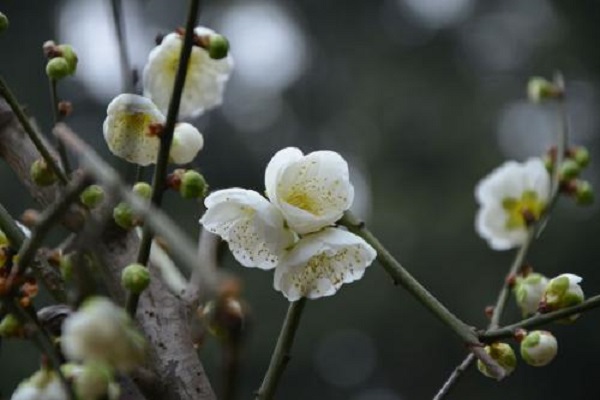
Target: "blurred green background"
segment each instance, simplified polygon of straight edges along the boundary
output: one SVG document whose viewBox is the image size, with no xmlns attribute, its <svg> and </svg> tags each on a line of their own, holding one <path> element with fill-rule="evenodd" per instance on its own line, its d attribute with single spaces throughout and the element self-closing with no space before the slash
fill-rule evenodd
<svg viewBox="0 0 600 400">
<path fill-rule="evenodd" d="M 528 77 L 562 71 L 566 78 L 573 143 L 589 146 L 593 159 L 584 177 L 597 186 L 600 180 L 598 156 L 600 53 L 600 2 L 591 0 L 573 2 L 540 0 L 420 0 L 272 1 L 206 1 L 199 21 L 229 36 L 236 66 L 222 107 L 192 122 L 201 128 L 207 144 L 196 162 L 214 189 L 236 186 L 263 191 L 263 169 L 274 152 L 291 144 L 307 152 L 324 148 L 338 151 L 349 160 L 357 193 L 356 211 L 405 266 L 462 319 L 482 328 L 486 323 L 483 309 L 494 301 L 513 252 L 493 252 L 475 232 L 473 226 L 476 207 L 472 190 L 478 180 L 506 159 L 522 160 L 542 153 L 551 142 L 557 127 L 555 111 L 527 103 L 524 90 Z M 376 263 L 359 282 L 344 287 L 335 297 L 308 302 L 290 363 L 281 383 L 278 399 L 395 400 L 431 398 L 466 352 L 459 340 L 401 289 L 394 286 Z M 74 103 L 75 112 L 68 120 L 75 130 L 117 166 L 123 166 L 109 154 L 100 131 L 107 103 L 123 88 L 109 0 L 73 0 L 57 1 L 5 0 L 0 5 L 11 21 L 10 29 L 0 37 L 0 72 L 46 131 L 52 126 L 41 44 L 48 39 L 71 43 L 78 50 L 80 61 L 77 77 L 60 84 L 61 95 Z M 551 365 L 537 369 L 521 364 L 510 378 L 498 384 L 470 369 L 450 399 L 600 399 L 597 377 L 600 370 L 599 312 L 590 312 L 571 326 L 551 326 L 559 341 L 559 355 Z M 584 276 L 583 289 L 590 295 L 600 292 L 598 205 L 583 209 L 564 199 L 528 259 L 537 270 L 551 276 L 568 271 Z M 244 280 L 244 294 L 252 310 L 252 322 L 244 355 L 240 398 L 251 398 L 265 370 L 288 302 L 272 289 L 272 274 L 238 267 L 229 257 L 225 266 Z M 157 35 L 184 24 L 187 1 L 124 0 L 127 41 L 133 66 L 140 71 Z M 18 381 L 37 368 L 38 354 L 32 346 L 18 342 L 3 342 L 0 357 L 0 390 L 7 399 Z M 16 216 L 33 204 L 7 166 L 0 166 L 0 199 Z M 167 199 L 167 211 L 193 235 L 197 235 L 200 207 L 171 193 Z M 217 345 L 211 341 L 201 354 L 215 388 L 219 390 L 221 360 Z M 503 321 L 516 321 L 520 317 L 512 302 Z"/>
</svg>

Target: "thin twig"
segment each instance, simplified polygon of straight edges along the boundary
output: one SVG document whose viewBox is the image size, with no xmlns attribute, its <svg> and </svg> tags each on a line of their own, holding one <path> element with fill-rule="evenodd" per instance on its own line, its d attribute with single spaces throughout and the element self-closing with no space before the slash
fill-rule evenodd
<svg viewBox="0 0 600 400">
<path fill-rule="evenodd" d="M 271 400 L 275 392 L 280 379 L 285 368 L 290 358 L 290 352 L 299 324 L 301 315 L 306 302 L 306 298 L 301 298 L 300 300 L 290 303 L 276 346 L 271 358 L 269 366 L 259 390 L 256 392 L 255 400 Z"/>
<path fill-rule="evenodd" d="M 111 0 L 111 6 L 115 33 L 117 37 L 120 65 L 123 82 L 123 93 L 133 93 L 134 88 L 133 73 L 131 66 L 128 49 L 127 40 L 125 33 L 125 20 L 123 16 L 123 8 L 121 0 Z"/>
<path fill-rule="evenodd" d="M 600 307 L 600 295 L 598 295 L 588 299 L 582 303 L 574 306 L 543 314 L 539 314 L 511 325 L 505 326 L 500 328 L 487 330 L 479 335 L 480 339 L 484 342 L 489 343 L 508 338 L 514 337 L 515 333 L 518 329 L 523 329 L 527 330 L 533 328 L 539 327 L 555 321 L 561 320 L 574 315 Z"/>
<path fill-rule="evenodd" d="M 52 78 L 49 78 L 50 96 L 51 99 L 52 113 L 54 121 L 54 125 L 61 122 L 62 118 L 59 111 L 59 101 L 57 89 L 58 81 Z M 57 139 L 57 150 L 64 170 L 67 175 L 70 173 L 71 169 L 70 164 L 68 159 L 68 155 L 64 143 Z"/>
<path fill-rule="evenodd" d="M 32 142 L 46 163 L 58 178 L 62 184 L 66 184 L 68 180 L 62 169 L 58 165 L 48 149 L 44 144 L 39 133 L 33 126 L 23 111 L 17 99 L 6 84 L 4 80 L 0 76 L 0 95 L 6 100 Z"/>
<path fill-rule="evenodd" d="M 153 178 L 152 189 L 152 196 L 151 201 L 156 207 L 160 207 L 163 195 L 166 185 L 166 179 L 169 156 L 175 126 L 179 112 L 179 110 L 193 44 L 194 29 L 196 25 L 200 6 L 200 0 L 190 0 L 187 22 L 172 94 L 168 110 L 164 129 L 161 134 L 160 139 L 160 146 Z M 147 265 L 149 258 L 153 235 L 150 229 L 144 227 L 137 260 L 138 264 Z M 131 315 L 134 316 L 139 298 L 139 294 L 133 292 L 128 294 L 127 304 L 127 308 Z"/>
</svg>

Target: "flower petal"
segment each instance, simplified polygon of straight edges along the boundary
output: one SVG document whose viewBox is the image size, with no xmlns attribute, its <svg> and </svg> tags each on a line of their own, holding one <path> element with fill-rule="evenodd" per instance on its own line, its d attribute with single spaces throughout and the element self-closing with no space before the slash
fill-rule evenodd
<svg viewBox="0 0 600 400">
<path fill-rule="evenodd" d="M 273 202 L 276 202 L 277 198 L 277 186 L 281 175 L 288 165 L 297 161 L 303 157 L 303 153 L 298 148 L 292 147 L 288 147 L 277 152 L 272 158 L 268 164 L 265 171 L 265 188 L 267 197 Z"/>
<path fill-rule="evenodd" d="M 188 123 L 180 123 L 176 125 L 173 135 L 173 140 L 170 152 L 170 158 L 173 163 L 180 164 L 191 163 L 198 153 L 203 148 L 204 142 L 202 134 L 192 125 Z"/>
<path fill-rule="evenodd" d="M 335 294 L 344 283 L 349 283 L 360 279 L 364 274 L 365 269 L 371 264 L 377 255 L 375 250 L 361 238 L 347 231 L 337 228 L 327 228 L 319 232 L 301 238 L 276 268 L 274 279 L 274 286 L 276 290 L 281 291 L 289 301 L 295 301 L 302 297 L 306 297 L 311 299 L 328 296 Z"/>
<path fill-rule="evenodd" d="M 294 240 L 294 236 L 292 232 L 285 228 L 283 218 L 278 210 L 257 192 L 243 189 L 234 188 L 214 192 L 205 199 L 206 212 L 200 221 L 207 230 L 220 236 L 227 242 L 232 253 L 238 262 L 247 267 L 257 267 L 263 269 L 272 269 L 277 265 L 284 251 Z"/>
</svg>

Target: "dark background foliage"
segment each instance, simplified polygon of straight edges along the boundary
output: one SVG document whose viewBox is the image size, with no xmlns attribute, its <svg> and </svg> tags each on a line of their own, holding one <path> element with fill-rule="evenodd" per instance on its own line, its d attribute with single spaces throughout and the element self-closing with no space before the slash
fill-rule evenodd
<svg viewBox="0 0 600 400">
<path fill-rule="evenodd" d="M 512 252 L 493 252 L 475 232 L 473 187 L 479 179 L 506 159 L 525 159 L 542 153 L 557 129 L 555 110 L 526 103 L 524 86 L 531 75 L 550 76 L 558 68 L 566 75 L 573 142 L 588 146 L 594 158 L 585 178 L 598 185 L 598 141 L 600 2 L 589 0 L 573 2 L 538 0 L 437 0 L 257 1 L 206 1 L 200 21 L 229 36 L 237 65 L 223 106 L 194 122 L 204 131 L 206 146 L 196 162 L 214 189 L 236 186 L 263 190 L 263 169 L 274 152 L 290 144 L 306 150 L 329 149 L 342 153 L 350 162 L 358 195 L 357 211 L 403 264 L 451 309 L 468 322 L 481 327 L 485 325 L 484 307 L 493 302 L 511 260 Z M 390 400 L 431 398 L 466 351 L 454 335 L 400 288 L 394 286 L 376 263 L 361 281 L 343 288 L 335 297 L 308 302 L 290 364 L 284 376 L 278 398 L 289 400 L 310 399 Z M 80 73 L 59 86 L 62 96 L 74 102 L 75 112 L 68 122 L 105 157 L 110 157 L 100 131 L 107 103 L 122 90 L 108 0 L 58 1 L 6 0 L 0 5 L 11 21 L 11 28 L 1 37 L 0 71 L 46 132 L 52 123 L 41 44 L 49 38 L 74 44 L 80 55 Z M 499 384 L 470 370 L 451 398 L 522 399 L 597 399 L 600 393 L 596 380 L 599 369 L 598 314 L 592 311 L 571 326 L 551 326 L 559 341 L 560 353 L 552 365 L 538 370 L 520 363 L 513 376 Z M 548 275 L 570 272 L 584 276 L 583 288 L 589 295 L 600 292 L 598 206 L 580 209 L 564 198 L 544 235 L 535 245 L 528 259 L 536 269 Z M 243 269 L 228 258 L 225 266 L 244 280 L 244 293 L 253 312 L 244 356 L 240 398 L 250 398 L 266 367 L 288 302 L 272 289 L 271 273 Z M 129 49 L 134 67 L 141 69 L 157 32 L 166 32 L 183 24 L 186 2 L 124 0 Z M 25 343 L 3 341 L 0 356 L 0 389 L 6 398 L 18 382 L 36 368 L 37 352 Z M 17 215 L 32 204 L 8 167 L 2 165 L 0 201 Z M 166 209 L 193 235 L 197 235 L 200 206 L 169 194 Z M 201 353 L 215 387 L 219 387 L 221 358 L 217 344 L 211 341 Z M 511 304 L 503 321 L 517 321 L 518 311 Z M 111 157 L 116 167 L 126 167 Z"/>
</svg>

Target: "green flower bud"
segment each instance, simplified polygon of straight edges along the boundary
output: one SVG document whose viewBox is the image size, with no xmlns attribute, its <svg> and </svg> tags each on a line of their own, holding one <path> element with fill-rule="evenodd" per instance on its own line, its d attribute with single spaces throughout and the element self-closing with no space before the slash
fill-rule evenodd
<svg viewBox="0 0 600 400">
<path fill-rule="evenodd" d="M 107 364 L 92 362 L 94 363 L 86 363 L 75 379 L 74 388 L 78 398 L 93 400 L 99 400 L 105 398 L 109 391 L 109 386 L 113 379 L 113 371 Z"/>
<path fill-rule="evenodd" d="M 49 60 L 46 66 L 46 73 L 48 77 L 54 80 L 59 80 L 66 77 L 70 74 L 70 66 L 66 59 L 62 57 L 56 57 Z"/>
<path fill-rule="evenodd" d="M 210 37 L 208 48 L 209 56 L 213 59 L 222 59 L 227 57 L 229 49 L 229 43 L 227 39 L 222 35 L 217 34 Z"/>
<path fill-rule="evenodd" d="M 196 171 L 192 170 L 187 170 L 181 178 L 181 184 L 179 188 L 179 192 L 183 198 L 188 199 L 203 197 L 207 194 L 208 186 L 204 178 L 201 174 Z"/>
<path fill-rule="evenodd" d="M 56 47 L 60 52 L 62 54 L 62 58 L 64 58 L 68 65 L 69 69 L 68 75 L 72 75 L 76 72 L 78 61 L 78 57 L 72 46 L 67 44 L 62 44 Z"/>
<path fill-rule="evenodd" d="M 590 161 L 590 155 L 588 150 L 584 147 L 578 147 L 573 150 L 572 159 L 582 168 L 584 168 L 588 166 Z"/>
<path fill-rule="evenodd" d="M 483 348 L 505 371 L 507 375 L 510 375 L 516 367 L 517 361 L 515 354 L 512 348 L 507 343 L 494 343 Z M 495 378 L 494 377 L 483 363 L 478 359 L 477 366 L 479 371 L 487 377 Z"/>
<path fill-rule="evenodd" d="M 135 221 L 136 217 L 130 205 L 125 202 L 121 202 L 114 208 L 113 213 L 113 218 L 116 224 L 122 228 L 126 230 L 132 229 L 136 225 Z"/>
<path fill-rule="evenodd" d="M 538 367 L 547 365 L 554 359 L 557 353 L 558 347 L 556 338 L 549 332 L 545 331 L 532 331 L 521 341 L 520 350 L 521 356 L 527 364 Z"/>
<path fill-rule="evenodd" d="M 59 265 L 59 269 L 64 280 L 68 282 L 72 280 L 73 274 L 73 265 L 72 258 L 70 254 L 66 255 L 62 255 L 60 258 Z"/>
<path fill-rule="evenodd" d="M 17 318 L 12 314 L 7 314 L 0 322 L 0 337 L 6 337 L 4 338 L 14 337 L 18 335 L 21 329 L 21 325 Z"/>
<path fill-rule="evenodd" d="M 8 29 L 9 25 L 9 21 L 7 17 L 4 13 L 0 12 L 0 33 L 1 33 Z"/>
<path fill-rule="evenodd" d="M 80 196 L 80 199 L 83 204 L 90 209 L 94 208 L 103 201 L 104 197 L 104 192 L 101 186 L 97 185 L 91 185 L 85 189 Z"/>
<path fill-rule="evenodd" d="M 513 290 L 514 290 L 516 301 L 522 312 L 524 317 L 531 315 L 537 312 L 539 304 L 542 299 L 545 290 L 549 280 L 544 276 L 538 273 L 531 273 L 524 277 L 518 277 Z"/>
<path fill-rule="evenodd" d="M 552 99 L 556 99 L 562 97 L 562 90 L 553 83 L 549 81 L 544 78 L 538 77 L 534 77 L 529 80 L 527 87 L 527 91 L 528 97 L 532 102 L 540 102 L 544 100 Z"/>
<path fill-rule="evenodd" d="M 151 199 L 152 193 L 152 188 L 148 183 L 144 182 L 137 182 L 133 187 L 133 192 L 142 198 L 147 200 Z"/>
<path fill-rule="evenodd" d="M 560 170 L 560 175 L 561 179 L 568 180 L 572 179 L 577 178 L 581 171 L 580 165 L 575 161 L 570 159 L 566 159 L 561 165 Z"/>
<path fill-rule="evenodd" d="M 121 277 L 121 283 L 124 288 L 136 294 L 140 294 L 147 288 L 150 283 L 150 274 L 147 268 L 140 264 L 135 263 L 129 265 L 123 269 Z"/>
<path fill-rule="evenodd" d="M 580 205 L 591 205 L 594 201 L 594 192 L 592 187 L 590 183 L 579 179 L 576 183 L 575 196 L 575 201 Z"/>
<path fill-rule="evenodd" d="M 53 171 L 49 167 L 43 159 L 37 159 L 31 166 L 30 171 L 30 175 L 34 183 L 39 186 L 48 186 L 53 184 L 56 182 L 57 178 Z"/>
<path fill-rule="evenodd" d="M 582 288 L 579 284 L 582 280 L 582 278 L 573 274 L 567 273 L 558 276 L 550 280 L 547 286 L 542 299 L 543 311 L 548 312 L 573 306 L 582 303 L 585 298 Z M 571 322 L 578 318 L 579 315 L 574 315 L 561 322 Z"/>
</svg>

